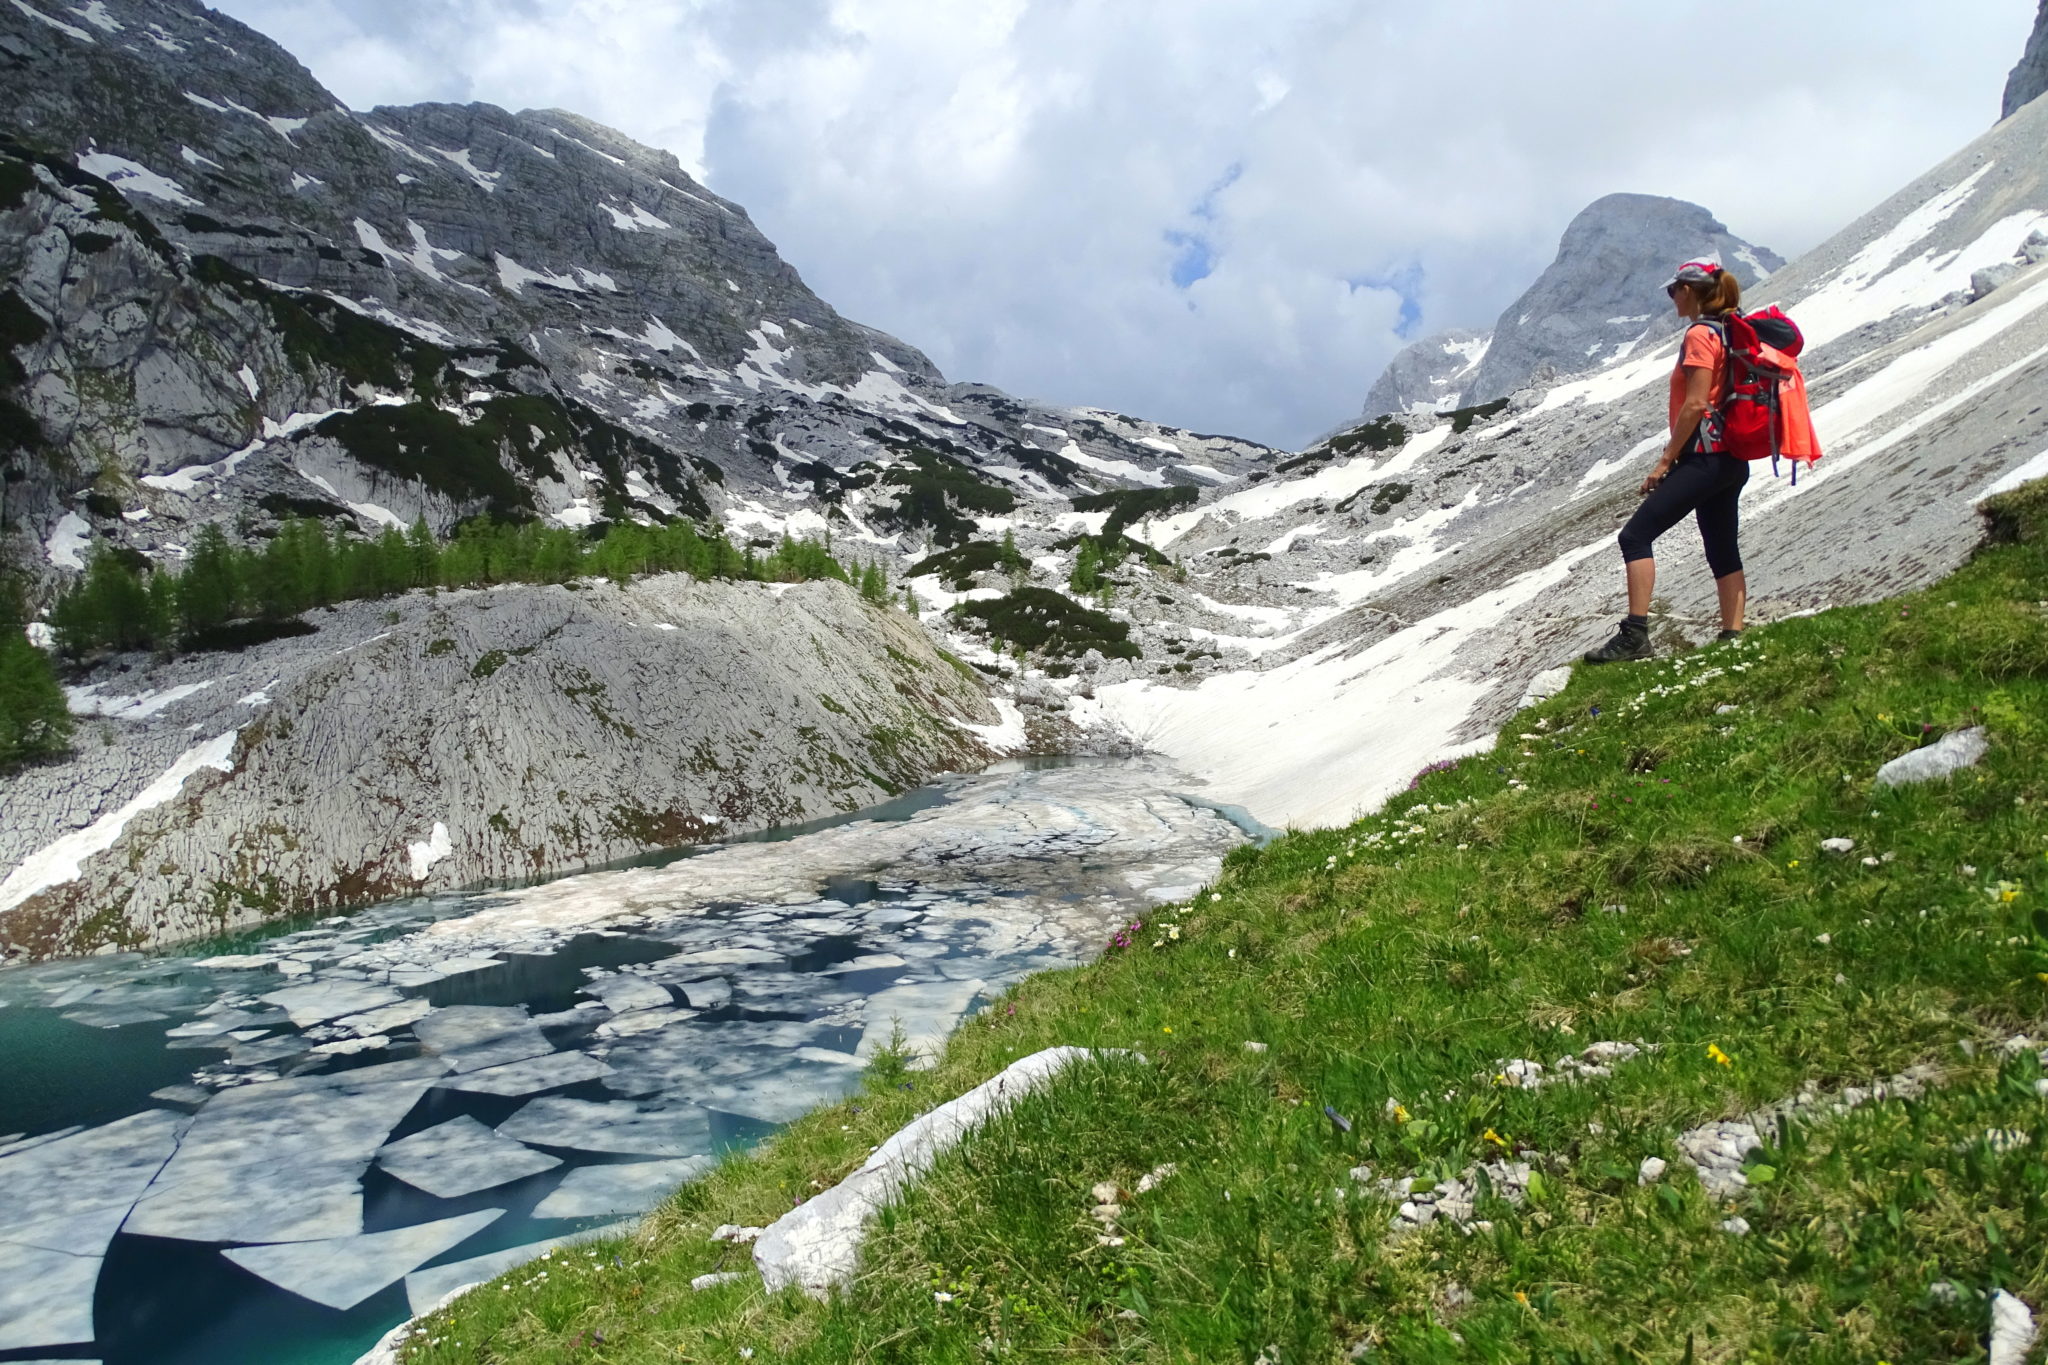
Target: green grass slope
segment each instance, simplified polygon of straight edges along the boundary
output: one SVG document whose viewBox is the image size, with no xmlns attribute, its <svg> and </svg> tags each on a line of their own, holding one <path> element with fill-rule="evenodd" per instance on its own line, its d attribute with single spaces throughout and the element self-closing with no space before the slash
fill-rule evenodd
<svg viewBox="0 0 2048 1365">
<path fill-rule="evenodd" d="M 1909 597 L 1787 621 L 1688 657 L 1578 672 L 1567 691 L 1513 718 L 1494 751 L 1426 775 L 1376 817 L 1234 854 L 1214 889 L 1141 925 L 1091 967 L 1033 978 L 962 1030 L 933 1072 L 877 1067 L 864 1096 L 818 1113 L 676 1195 L 635 1238 L 562 1253 L 457 1300 L 409 1343 L 409 1362 L 974 1362 L 1016 1360 L 1303 1362 L 1921 1361 L 1983 1359 L 1994 1290 L 2048 1306 L 2048 1121 L 2034 1046 L 2003 1046 L 2048 1013 L 2048 942 L 2035 927 L 2048 872 L 2048 483 L 1994 503 L 1992 544 L 1949 579 Z M 1025 1054 L 1056 1043 L 1141 1050 L 1146 1059 L 1087 1066 L 980 1131 L 872 1231 L 859 1281 L 831 1303 L 764 1294 L 744 1251 L 709 1242 L 717 1223 L 763 1224 L 853 1170 L 890 1131 Z M 1747 1160 L 1748 1185 L 1711 1199 L 1674 1145 L 1685 1130 L 1805 1093 L 1821 1101 Z M 1518 1203 L 1483 1185 L 1470 1220 L 1389 1236 L 1395 1207 L 1375 1182 L 1408 1177 L 1419 1192 L 1492 1159 L 1527 1162 L 1536 1177 Z M 1880 789 L 1876 767 L 1953 729 L 1983 724 L 1992 738 L 1984 763 L 1944 783 Z M 1645 1046 L 1607 1074 L 1532 1088 L 1512 1084 L 1511 1059 L 1555 1060 L 1607 1039 Z M 1927 1093 L 1829 1112 L 1828 1101 L 1917 1065 L 1932 1068 Z M 1127 1191 L 1168 1162 L 1175 1172 L 1098 1222 L 1090 1187 L 1111 1180 Z M 688 1281 L 716 1269 L 748 1273 L 700 1293 Z M 1670 1162 L 1661 1180 L 1638 1183 L 1649 1156 Z"/>
</svg>

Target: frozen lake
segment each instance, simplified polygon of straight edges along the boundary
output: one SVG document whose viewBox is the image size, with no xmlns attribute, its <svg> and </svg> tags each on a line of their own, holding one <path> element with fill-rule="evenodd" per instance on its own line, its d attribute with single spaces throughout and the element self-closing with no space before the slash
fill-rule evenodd
<svg viewBox="0 0 2048 1365">
<path fill-rule="evenodd" d="M 400 902 L 184 954 L 115 955 L 0 972 L 0 1360 L 62 1357 L 124 1365 L 348 1365 L 396 1321 L 563 1238 L 633 1219 L 718 1157 L 857 1087 L 863 1060 L 897 1033 L 927 1053 L 984 1000 L 1033 971 L 1081 962 L 1148 905 L 1189 897 L 1246 834 L 1212 807 L 1172 794 L 1179 775 L 1147 760 L 1009 764 L 919 790 L 872 813 L 525 888 Z"/>
</svg>

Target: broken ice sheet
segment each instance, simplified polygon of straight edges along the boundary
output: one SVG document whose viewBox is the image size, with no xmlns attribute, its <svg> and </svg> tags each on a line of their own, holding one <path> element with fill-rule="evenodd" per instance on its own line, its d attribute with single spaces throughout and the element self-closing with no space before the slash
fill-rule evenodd
<svg viewBox="0 0 2048 1365">
<path fill-rule="evenodd" d="M 581 1052 L 560 1052 L 448 1077 L 439 1083 L 439 1088 L 500 1096 L 516 1096 L 532 1094 L 606 1076 L 612 1069 L 603 1062 Z"/>
<path fill-rule="evenodd" d="M 103 1258 L 0 1242 L 0 1352 L 90 1342 L 95 1338 L 93 1310 L 94 1292 Z"/>
<path fill-rule="evenodd" d="M 430 1259 L 444 1253 L 502 1216 L 503 1210 L 492 1209 L 399 1229 L 327 1239 L 225 1249 L 222 1254 L 239 1266 L 289 1292 L 338 1310 L 351 1309 Z"/>
<path fill-rule="evenodd" d="M 331 1019 L 397 1003 L 402 998 L 397 991 L 370 983 L 346 980 L 325 980 L 285 987 L 261 996 L 261 1000 L 285 1009 L 294 1025 L 302 1028 Z"/>
<path fill-rule="evenodd" d="M 413 1026 L 415 1036 L 428 1051 L 443 1055 L 454 1070 L 461 1072 L 479 1070 L 550 1053 L 555 1050 L 521 1006 L 452 1006 L 434 1011 L 417 1020 Z"/>
<path fill-rule="evenodd" d="M 373 1155 L 418 1099 L 446 1070 L 440 1059 L 420 1058 L 327 1074 L 245 1085 L 220 1092 L 203 1108 L 133 1212 L 125 1230 L 137 1234 L 199 1241 L 259 1242 L 336 1237 L 356 1233 L 361 1227 L 361 1177 Z"/>
<path fill-rule="evenodd" d="M 636 975 L 619 974 L 595 979 L 583 988 L 583 993 L 598 998 L 610 1009 L 617 1012 L 670 1007 L 675 1003 L 668 990 L 657 984 Z"/>
<path fill-rule="evenodd" d="M 558 1157 L 537 1152 L 499 1134 L 472 1117 L 465 1115 L 413 1134 L 382 1148 L 376 1162 L 394 1177 L 440 1198 L 455 1198 L 533 1175 L 562 1164 Z"/>
<path fill-rule="evenodd" d="M 92 1129 L 40 1141 L 33 1139 L 0 1159 L 0 1240 L 9 1240 L 23 1226 L 110 1206 L 132 1204 L 158 1175 L 192 1121 L 188 1115 L 153 1109 Z"/>
<path fill-rule="evenodd" d="M 587 1101 L 545 1096 L 529 1102 L 498 1126 L 499 1133 L 522 1142 L 576 1150 L 627 1154 L 673 1156 L 709 1151 L 709 1118 L 700 1108 L 687 1108 L 645 1111 L 630 1102 Z"/>
<path fill-rule="evenodd" d="M 919 1060 L 914 1065 L 930 1066 L 974 998 L 985 989 L 986 983 L 978 978 L 965 981 L 938 981 L 896 986 L 877 992 L 867 1000 L 865 1030 L 855 1053 L 865 1060 L 889 1045 L 897 1029 L 901 1028 L 903 1047 Z"/>
<path fill-rule="evenodd" d="M 715 1159 L 701 1155 L 677 1160 L 584 1166 L 571 1171 L 558 1188 L 533 1209 L 534 1218 L 571 1218 L 643 1213 L 655 1206 L 681 1185 L 715 1167 Z"/>
</svg>

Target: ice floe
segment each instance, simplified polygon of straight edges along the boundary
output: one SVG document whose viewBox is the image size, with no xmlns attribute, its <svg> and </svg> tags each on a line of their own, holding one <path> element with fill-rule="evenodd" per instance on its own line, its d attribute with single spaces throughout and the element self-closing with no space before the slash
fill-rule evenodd
<svg viewBox="0 0 2048 1365">
<path fill-rule="evenodd" d="M 361 1176 L 388 1135 L 446 1068 L 438 1059 L 414 1059 L 323 1075 L 279 1080 L 223 1091 L 203 1108 L 130 1217 L 126 1231 L 143 1235 L 212 1242 L 260 1242 L 349 1236 L 362 1230 Z"/>
<path fill-rule="evenodd" d="M 535 1218 L 567 1218 L 612 1216 L 645 1213 L 681 1185 L 713 1168 L 714 1159 L 702 1155 L 682 1159 L 580 1167 L 569 1174 L 557 1189 L 534 1208 Z"/>
<path fill-rule="evenodd" d="M 633 1155 L 673 1156 L 701 1154 L 709 1150 L 709 1118 L 700 1108 L 647 1109 L 631 1102 L 578 1100 L 556 1097 L 533 1099 L 499 1126 L 497 1132 L 521 1142 L 559 1148 Z"/>
<path fill-rule="evenodd" d="M 351 1309 L 424 1263 L 456 1246 L 502 1216 L 503 1210 L 486 1210 L 410 1227 L 336 1238 L 231 1248 L 221 1253 L 236 1264 L 287 1291 L 337 1310 Z"/>
<path fill-rule="evenodd" d="M 502 1135 L 467 1114 L 386 1145 L 377 1155 L 377 1164 L 397 1178 L 440 1198 L 454 1198 L 537 1174 L 562 1164 L 560 1158 L 536 1151 Z"/>
<path fill-rule="evenodd" d="M 555 1050 L 522 1007 L 454 1006 L 428 1014 L 413 1025 L 415 1034 L 430 1052 L 441 1054 L 455 1072 L 471 1072 L 539 1056 Z"/>
</svg>

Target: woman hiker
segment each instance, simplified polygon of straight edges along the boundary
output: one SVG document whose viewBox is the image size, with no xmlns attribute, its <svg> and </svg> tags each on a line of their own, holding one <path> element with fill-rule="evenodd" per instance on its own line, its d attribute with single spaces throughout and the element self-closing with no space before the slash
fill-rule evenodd
<svg viewBox="0 0 2048 1365">
<path fill-rule="evenodd" d="M 1726 384 L 1726 349 L 1720 329 L 1699 320 L 1721 318 L 1737 308 L 1742 294 L 1738 280 L 1717 263 L 1694 261 L 1681 266 L 1665 288 L 1677 312 L 1688 324 L 1670 383 L 1669 407 L 1670 435 L 1663 455 L 1640 487 L 1643 501 L 1618 535 L 1626 572 L 1628 614 L 1611 640 L 1583 656 L 1588 664 L 1641 659 L 1652 656 L 1647 617 L 1655 581 L 1652 542 L 1691 512 L 1696 518 L 1718 594 L 1722 641 L 1740 638 L 1746 602 L 1746 585 L 1737 542 L 1739 497 L 1749 475 L 1749 462 L 1724 452 L 1720 406 Z"/>
</svg>

